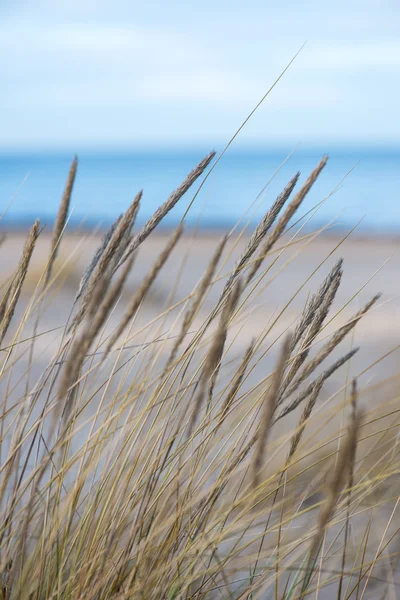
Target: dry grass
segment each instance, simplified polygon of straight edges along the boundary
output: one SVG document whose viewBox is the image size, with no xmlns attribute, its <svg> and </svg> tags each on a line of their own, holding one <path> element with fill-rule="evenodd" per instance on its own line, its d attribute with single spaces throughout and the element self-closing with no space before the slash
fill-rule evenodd
<svg viewBox="0 0 400 600">
<path fill-rule="evenodd" d="M 223 275 L 217 266 L 226 259 L 226 238 L 221 240 L 202 279 L 189 296 L 181 298 L 171 280 L 171 294 L 156 319 L 139 328 L 136 323 L 143 302 L 159 272 L 178 250 L 182 226 L 175 231 L 123 311 L 118 311 L 118 303 L 140 246 L 212 161 L 212 153 L 204 159 L 139 232 L 133 233 L 141 192 L 106 235 L 77 288 L 70 319 L 60 325 L 54 356 L 43 367 L 37 342 L 41 336 L 40 319 L 57 281 L 55 256 L 62 241 L 77 162 L 72 166 L 53 235 L 50 260 L 43 269 L 44 286 L 31 287 L 29 300 L 15 320 L 15 309 L 39 232 L 37 222 L 29 233 L 18 270 L 3 291 L 0 328 L 2 344 L 0 379 L 2 394 L 1 449 L 0 597 L 4 599 L 212 599 L 377 598 L 393 592 L 399 550 L 396 515 L 399 472 L 397 384 L 367 410 L 359 408 L 365 395 L 380 394 L 381 387 L 353 391 L 340 408 L 343 416 L 337 427 L 331 424 L 339 406 L 335 398 L 317 405 L 326 380 L 351 359 L 357 349 L 344 350 L 330 363 L 328 359 L 378 299 L 377 295 L 347 323 L 336 330 L 319 350 L 314 348 L 321 336 L 342 278 L 342 260 L 335 264 L 288 334 L 260 323 L 260 332 L 236 363 L 230 355 L 253 302 L 257 286 L 277 259 L 275 252 L 296 211 L 326 163 L 325 156 L 290 203 L 289 198 L 299 176 L 293 178 L 261 222 L 230 273 Z M 218 291 L 216 305 L 206 315 L 201 305 L 215 287 Z M 300 408 L 299 423 L 290 425 L 287 416 Z M 255 384 L 249 376 L 256 368 L 264 374 Z M 28 335 L 30 321 L 35 321 L 34 334 Z M 270 361 L 278 346 L 281 358 Z M 342 393 L 349 385 L 344 376 Z"/>
</svg>

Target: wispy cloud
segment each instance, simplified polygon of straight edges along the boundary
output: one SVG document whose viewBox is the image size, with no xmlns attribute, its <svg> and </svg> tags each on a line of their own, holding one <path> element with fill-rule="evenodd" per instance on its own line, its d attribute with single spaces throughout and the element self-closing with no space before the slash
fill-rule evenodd
<svg viewBox="0 0 400 600">
<path fill-rule="evenodd" d="M 6 147 L 139 145 L 145 143 L 218 143 L 228 137 L 277 76 L 305 39 L 309 41 L 296 62 L 243 134 L 242 139 L 248 142 L 295 143 L 299 140 L 312 143 L 321 139 L 358 143 L 368 141 L 399 142 L 400 123 L 397 117 L 400 86 L 400 44 L 396 32 L 400 15 L 399 5 L 388 0 L 347 3 L 341 0 L 327 7 L 311 0 L 301 3 L 289 0 L 283 5 L 255 0 L 237 7 L 225 0 L 217 3 L 205 0 L 201 8 L 181 0 L 170 3 L 158 2 L 70 0 L 56 2 L 39 0 L 35 3 L 21 1 L 4 11 L 0 26 L 0 53 L 8 58 L 0 63 L 0 76 L 8 93 L 0 95 L 0 109 L 3 119 L 1 146 Z"/>
</svg>

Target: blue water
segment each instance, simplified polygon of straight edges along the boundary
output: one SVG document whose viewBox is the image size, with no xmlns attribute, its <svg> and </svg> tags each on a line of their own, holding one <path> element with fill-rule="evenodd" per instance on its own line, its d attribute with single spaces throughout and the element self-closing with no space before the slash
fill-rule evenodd
<svg viewBox="0 0 400 600">
<path fill-rule="evenodd" d="M 145 220 L 184 178 L 206 152 L 197 151 L 145 152 L 79 155 L 79 168 L 72 201 L 72 224 L 100 225 L 104 226 L 125 210 L 138 190 L 144 190 L 140 219 Z M 308 226 L 320 226 L 333 219 L 337 227 L 351 227 L 363 217 L 360 229 L 377 233 L 400 232 L 400 150 L 370 151 L 364 149 L 345 151 L 336 149 L 331 152 L 329 163 L 299 212 L 300 216 L 325 198 L 339 185 L 338 189 L 317 212 Z M 268 185 L 263 196 L 254 204 L 255 199 L 289 154 L 283 150 L 253 151 L 229 151 L 222 159 L 205 184 L 188 216 L 188 222 L 210 227 L 231 226 L 252 206 L 248 215 L 255 220 L 262 215 L 282 188 L 297 170 L 301 171 L 302 182 L 323 155 L 323 150 L 298 150 L 283 166 Z M 51 222 L 56 214 L 72 155 L 68 154 L 14 155 L 0 155 L 0 212 L 7 211 L 2 223 L 7 226 L 25 224 L 38 215 L 46 224 Z M 180 219 L 197 189 L 196 184 L 167 217 L 166 224 L 172 225 Z"/>
</svg>

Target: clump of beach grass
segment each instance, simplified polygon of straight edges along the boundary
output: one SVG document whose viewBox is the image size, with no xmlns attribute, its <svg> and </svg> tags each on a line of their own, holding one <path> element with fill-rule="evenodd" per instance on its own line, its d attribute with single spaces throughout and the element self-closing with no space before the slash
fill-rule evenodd
<svg viewBox="0 0 400 600">
<path fill-rule="evenodd" d="M 41 229 L 37 221 L 30 229 L 17 270 L 2 291 L 0 310 L 0 383 L 2 391 L 0 506 L 0 598 L 105 600 L 110 599 L 287 599 L 317 597 L 357 598 L 390 592 L 397 559 L 395 515 L 398 503 L 392 491 L 399 474 L 398 427 L 398 397 L 380 398 L 370 410 L 360 405 L 364 391 L 345 379 L 340 394 L 350 389 L 340 409 L 349 416 L 338 428 L 323 429 L 336 398 L 318 405 L 325 382 L 354 356 L 358 349 L 342 346 L 380 298 L 376 295 L 326 339 L 325 323 L 331 314 L 346 264 L 336 261 L 289 331 L 281 331 L 279 318 L 272 326 L 264 324 L 236 361 L 231 353 L 260 284 L 276 260 L 290 245 L 285 234 L 328 159 L 324 156 L 296 193 L 300 174 L 294 176 L 263 217 L 229 273 L 222 270 L 230 252 L 225 235 L 217 244 L 205 273 L 191 293 L 180 298 L 172 280 L 170 297 L 153 321 L 136 325 L 143 303 L 160 273 L 175 256 L 183 235 L 183 222 L 178 226 L 134 293 L 120 308 L 121 296 L 145 241 L 212 163 L 214 152 L 201 161 L 141 229 L 135 230 L 142 191 L 108 230 L 78 284 L 68 320 L 60 323 L 53 357 L 37 371 L 42 316 L 62 266 L 55 258 L 61 251 L 78 164 L 74 158 L 53 231 L 49 257 L 40 281 L 16 317 L 16 308 Z M 209 310 L 205 301 L 214 287 L 219 290 L 214 306 Z M 260 382 L 250 379 L 255 368 L 264 372 Z M 378 426 L 390 415 L 390 427 Z M 30 356 L 28 368 L 23 367 L 25 354 Z"/>
</svg>

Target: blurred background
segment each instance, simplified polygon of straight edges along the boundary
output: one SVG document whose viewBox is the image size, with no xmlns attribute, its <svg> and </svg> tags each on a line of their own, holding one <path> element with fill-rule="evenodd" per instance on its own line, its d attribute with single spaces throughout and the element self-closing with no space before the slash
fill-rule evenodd
<svg viewBox="0 0 400 600">
<path fill-rule="evenodd" d="M 313 217 L 314 227 L 328 222 L 339 229 L 353 226 L 362 218 L 357 230 L 376 233 L 397 233 L 400 223 L 398 192 L 400 185 L 400 120 L 398 116 L 400 81 L 400 6 L 397 0 L 337 0 L 331 3 L 290 0 L 284 2 L 205 0 L 200 4 L 182 0 L 141 2 L 134 0 L 16 0 L 3 2 L 0 9 L 1 78 L 0 197 L 3 227 L 20 226 L 39 216 L 49 222 L 54 219 L 71 159 L 76 152 L 81 160 L 74 194 L 71 224 L 105 226 L 128 206 L 137 189 L 145 188 L 141 217 L 144 221 L 210 149 L 220 151 L 305 42 L 299 55 L 238 136 L 203 188 L 188 219 L 207 228 L 229 227 L 251 207 L 248 218 L 257 219 L 297 169 L 305 176 L 326 152 L 332 159 L 305 206 L 307 210 L 334 192 Z M 186 198 L 168 217 L 170 226 L 181 217 L 190 199 Z M 264 195 L 257 197 L 267 183 Z"/>
</svg>

